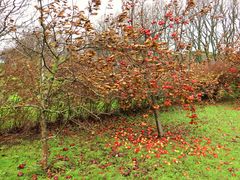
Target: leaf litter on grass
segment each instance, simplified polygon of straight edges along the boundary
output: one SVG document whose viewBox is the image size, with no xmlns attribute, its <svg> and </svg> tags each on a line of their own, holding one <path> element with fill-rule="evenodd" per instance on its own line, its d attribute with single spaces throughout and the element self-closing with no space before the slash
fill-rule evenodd
<svg viewBox="0 0 240 180">
<path fill-rule="evenodd" d="M 224 118 L 232 117 L 232 121 L 235 123 L 238 114 L 222 112 L 222 109 L 218 107 L 208 107 L 199 117 L 207 117 L 199 120 L 197 124 L 190 124 L 176 112 L 169 113 L 169 118 L 175 118 L 177 123 L 170 122 L 164 122 L 165 136 L 161 138 L 157 137 L 155 126 L 151 123 L 151 117 L 143 118 L 139 116 L 133 117 L 118 117 L 95 128 L 94 133 L 80 132 L 79 136 L 75 132 L 73 136 L 63 135 L 55 139 L 50 140 L 52 154 L 51 155 L 51 167 L 48 173 L 44 174 L 39 168 L 34 168 L 25 157 L 29 157 L 33 161 L 37 159 L 33 152 L 31 157 L 27 156 L 27 151 L 21 152 L 21 156 L 8 167 L 14 166 L 14 177 L 33 179 L 43 179 L 47 177 L 51 179 L 76 179 L 83 178 L 87 179 L 98 178 L 104 178 L 111 179 L 116 178 L 120 179 L 125 177 L 134 178 L 153 178 L 160 177 L 168 179 L 182 176 L 187 178 L 234 177 L 239 177 L 239 160 L 235 141 L 231 141 L 233 136 L 237 142 L 236 130 L 230 131 L 231 127 L 224 127 L 230 122 L 222 117 L 221 121 L 228 121 L 218 126 L 218 113 L 224 114 Z M 23 149 L 24 142 L 20 146 L 13 147 L 3 153 L 4 154 L 16 148 Z M 39 142 L 36 146 L 35 141 L 33 150 L 40 147 Z M 215 111 L 215 115 L 210 115 L 209 112 L 213 113 Z M 1 173 L 1 175 L 4 171 L 4 166 Z M 17 152 L 12 151 L 12 155 Z M 23 163 L 25 167 L 21 169 Z M 9 170 L 6 174 L 11 174 Z M 176 119 L 180 119 L 178 123 Z M 215 127 L 216 131 L 212 131 Z M 38 157 L 40 152 L 38 151 Z"/>
</svg>

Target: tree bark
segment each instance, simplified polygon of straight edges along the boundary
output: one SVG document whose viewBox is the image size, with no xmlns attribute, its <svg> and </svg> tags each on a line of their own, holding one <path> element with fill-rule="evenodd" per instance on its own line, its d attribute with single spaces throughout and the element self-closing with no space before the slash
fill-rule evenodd
<svg viewBox="0 0 240 180">
<path fill-rule="evenodd" d="M 159 122 L 159 117 L 156 109 L 153 107 L 152 110 L 153 108 L 154 118 L 156 123 L 158 135 L 159 139 L 160 138 L 164 136 L 164 132 L 160 121 Z M 152 95 L 151 97 L 153 105 L 157 104 L 155 103 L 155 99 Z"/>
<path fill-rule="evenodd" d="M 48 165 L 49 149 L 48 145 L 47 132 L 47 126 L 45 114 L 44 110 L 41 110 L 40 124 L 41 132 L 42 149 L 42 167 L 45 171 L 48 169 Z"/>
</svg>

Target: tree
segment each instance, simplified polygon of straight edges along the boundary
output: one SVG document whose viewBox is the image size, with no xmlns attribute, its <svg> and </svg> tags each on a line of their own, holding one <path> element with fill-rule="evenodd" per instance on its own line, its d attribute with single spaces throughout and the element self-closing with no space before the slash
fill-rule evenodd
<svg viewBox="0 0 240 180">
<path fill-rule="evenodd" d="M 17 20 L 21 17 L 21 13 L 25 10 L 24 9 L 27 5 L 28 1 L 26 0 L 20 0 L 22 1 L 14 0 L 0 0 L 0 36 L 1 40 L 3 38 L 9 33 L 16 30 L 16 25 L 15 27 Z"/>
</svg>

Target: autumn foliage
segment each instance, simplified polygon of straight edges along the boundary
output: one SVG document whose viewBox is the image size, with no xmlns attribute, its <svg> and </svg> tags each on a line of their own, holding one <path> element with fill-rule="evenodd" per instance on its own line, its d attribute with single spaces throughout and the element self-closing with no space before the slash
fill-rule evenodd
<svg viewBox="0 0 240 180">
<path fill-rule="evenodd" d="M 111 20 L 106 28 L 99 31 L 94 26 L 89 17 L 95 16 L 101 4 L 101 0 L 89 1 L 88 8 L 88 15 L 77 6 L 69 5 L 67 1 L 52 1 L 47 4 L 40 0 L 35 8 L 38 15 L 38 24 L 27 32 L 23 31 L 23 35 L 15 38 L 16 47 L 4 51 L 4 62 L 1 66 L 0 83 L 0 92 L 5 95 L 0 95 L 0 119 L 2 133 L 18 127 L 27 129 L 40 126 L 41 134 L 43 159 L 41 164 L 46 173 L 49 166 L 48 160 L 49 154 L 47 124 L 54 122 L 67 122 L 71 121 L 76 123 L 76 119 L 84 120 L 90 117 L 101 121 L 101 115 L 111 115 L 117 112 L 123 112 L 144 108 L 148 109 L 149 114 L 153 115 L 156 123 L 157 133 L 153 133 L 152 127 L 143 130 L 138 137 L 129 135 L 127 142 L 131 144 L 140 143 L 148 150 L 159 145 L 163 146 L 168 143 L 167 137 L 177 141 L 181 141 L 183 147 L 188 146 L 181 135 L 174 135 L 169 131 L 165 132 L 161 123 L 159 112 L 174 106 L 180 106 L 185 110 L 190 124 L 197 124 L 198 117 L 195 104 L 205 99 L 222 99 L 228 95 L 238 99 L 240 92 L 240 67 L 239 52 L 228 44 L 211 60 L 209 57 L 202 61 L 192 59 L 192 53 L 199 57 L 202 52 L 198 49 L 191 53 L 192 44 L 185 39 L 187 27 L 198 17 L 206 15 L 211 9 L 210 5 L 202 8 L 199 12 L 191 13 L 195 6 L 194 1 L 187 1 L 186 6 L 177 10 L 179 1 L 172 1 L 166 5 L 164 14 L 150 22 L 144 21 L 143 12 L 140 11 L 141 18 L 136 18 L 140 21 L 135 21 L 133 17 L 134 4 L 127 1 L 122 8 L 122 12 Z M 117 140 L 112 148 L 113 151 L 125 143 L 116 133 Z M 157 158 L 168 152 L 160 147 L 154 153 Z M 142 138 L 147 134 L 153 141 L 145 143 Z M 135 147 L 133 152 L 138 153 L 142 148 Z M 200 149 L 194 149 L 194 153 L 200 156 L 205 154 L 198 154 Z M 23 169 L 25 165 L 21 165 L 18 169 Z M 62 151 L 68 151 L 67 147 Z M 214 152 L 208 152 L 214 156 Z M 203 149 L 204 153 L 208 149 Z"/>
<path fill-rule="evenodd" d="M 170 3 L 165 15 L 158 21 L 151 22 L 151 26 L 155 27 L 155 31 L 144 27 L 140 24 L 132 24 L 129 14 L 131 6 L 126 5 L 120 15 L 114 20 L 109 28 L 101 32 L 96 31 L 88 18 L 75 5 L 72 10 L 66 3 L 51 3 L 42 9 L 37 7 L 41 14 L 40 22 L 43 28 L 42 32 L 38 29 L 30 34 L 34 37 L 36 42 L 42 37 L 46 47 L 41 55 L 41 46 L 37 46 L 37 51 L 33 58 L 28 59 L 17 51 L 11 50 L 5 53 L 4 74 L 3 73 L 4 82 L 1 86 L 2 91 L 5 95 L 0 101 L 2 108 L 13 106 L 10 111 L 2 111 L 2 118 L 7 120 L 9 116 L 16 119 L 15 114 L 20 111 L 24 118 L 20 118 L 22 126 L 30 121 L 34 117 L 36 123 L 39 115 L 28 116 L 42 105 L 38 94 L 41 88 L 46 90 L 48 121 L 69 119 L 77 116 L 83 118 L 90 116 L 96 118 L 103 113 L 112 113 L 118 109 L 125 110 L 144 107 L 149 107 L 154 111 L 168 108 L 178 104 L 188 111 L 187 116 L 192 119 L 197 119 L 194 103 L 201 100 L 204 95 L 211 99 L 221 98 L 228 94 L 236 94 L 239 90 L 239 54 L 230 49 L 224 50 L 218 61 L 214 62 L 189 63 L 189 59 L 186 58 L 186 52 L 189 47 L 189 43 L 183 41 L 184 29 L 193 18 L 186 15 L 195 5 L 190 1 L 188 7 L 179 15 L 174 12 L 176 2 Z M 44 56 L 46 72 L 46 82 L 40 86 L 39 81 L 41 77 L 38 63 L 40 56 Z M 167 42 L 163 40 L 162 35 L 165 30 L 170 30 L 170 35 Z M 93 15 L 98 8 L 100 0 L 91 4 Z M 9 104 L 9 98 L 19 97 L 19 100 Z M 169 42 L 175 44 L 174 48 L 169 46 Z M 69 14 L 74 9 L 74 15 Z"/>
</svg>

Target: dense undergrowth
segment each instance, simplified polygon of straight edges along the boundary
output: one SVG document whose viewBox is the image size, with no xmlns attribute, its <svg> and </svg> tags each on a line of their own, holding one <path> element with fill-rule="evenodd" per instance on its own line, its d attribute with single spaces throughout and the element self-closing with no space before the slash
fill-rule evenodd
<svg viewBox="0 0 240 180">
<path fill-rule="evenodd" d="M 172 110 L 161 113 L 161 117 L 166 133 L 165 137 L 158 139 L 154 125 L 153 117 L 145 114 L 141 115 L 124 116 L 112 118 L 105 122 L 92 124 L 88 126 L 88 130 L 79 129 L 75 127 L 65 127 L 58 136 L 55 136 L 58 131 L 56 129 L 49 132 L 52 138 L 49 140 L 51 152 L 50 158 L 52 162 L 47 173 L 43 172 L 39 163 L 41 144 L 37 136 L 33 138 L 24 140 L 18 137 L 10 139 L 6 138 L 1 140 L 1 150 L 0 177 L 4 177 L 4 179 L 77 179 L 144 179 L 148 178 L 157 179 L 239 179 L 240 173 L 239 154 L 240 111 L 234 103 L 230 103 L 210 105 L 203 107 L 199 107 L 198 112 L 199 118 L 196 124 L 191 124 L 183 111 L 178 109 Z"/>
</svg>

